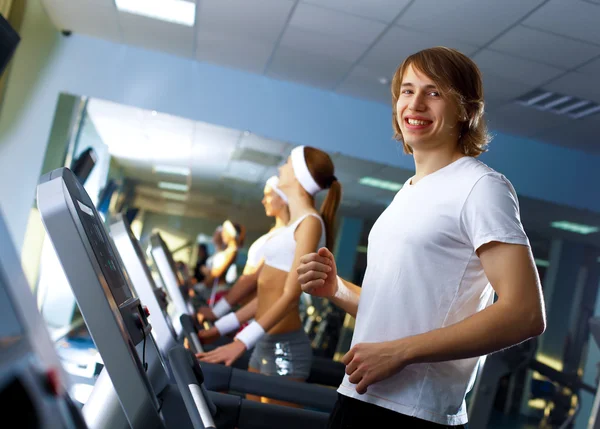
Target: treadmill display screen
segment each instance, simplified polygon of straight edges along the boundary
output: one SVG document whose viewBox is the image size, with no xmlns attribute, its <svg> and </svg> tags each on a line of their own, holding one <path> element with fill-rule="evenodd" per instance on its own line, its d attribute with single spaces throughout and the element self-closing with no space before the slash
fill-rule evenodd
<svg viewBox="0 0 600 429">
<path fill-rule="evenodd" d="M 92 209 L 88 206 L 75 199 L 79 213 L 82 212 L 86 215 L 78 216 L 83 226 L 99 265 L 109 286 L 113 291 L 113 295 L 118 305 L 120 305 L 132 297 L 129 288 L 125 287 L 125 279 L 120 269 L 111 244 L 103 232 L 104 227 L 99 222 Z"/>
<path fill-rule="evenodd" d="M 0 275 L 0 347 L 10 343 L 20 337 L 24 334 L 22 326 L 16 313 L 11 299 L 10 298 L 2 277 Z"/>
</svg>

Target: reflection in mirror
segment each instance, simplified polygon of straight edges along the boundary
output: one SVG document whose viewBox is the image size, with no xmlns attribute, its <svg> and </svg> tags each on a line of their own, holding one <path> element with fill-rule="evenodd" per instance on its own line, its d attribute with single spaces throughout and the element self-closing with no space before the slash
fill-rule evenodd
<svg viewBox="0 0 600 429">
<path fill-rule="evenodd" d="M 209 278 L 211 264 L 230 238 L 222 230 L 234 227 L 236 237 L 243 230 L 244 239 L 236 242 L 235 257 L 226 273 L 217 280 L 224 290 L 244 272 L 251 244 L 272 228 L 276 221 L 263 204 L 265 184 L 287 160 L 295 144 L 263 136 L 248 130 L 238 130 L 98 99 L 63 94 L 59 99 L 42 174 L 65 165 L 81 171 L 82 183 L 106 224 L 119 212 L 126 217 L 146 254 L 146 260 L 157 285 L 162 288 L 162 280 L 149 253 L 150 237 L 157 231 L 167 245 L 177 266 L 178 276 L 193 287 Z M 338 215 L 336 244 L 333 249 L 340 274 L 357 284 L 361 283 L 366 270 L 368 250 L 368 238 L 372 225 L 414 172 L 394 165 L 386 165 L 337 153 L 329 153 L 335 165 L 335 174 L 344 189 Z M 61 354 L 72 374 L 92 385 L 102 363 L 87 332 L 61 268 L 39 222 L 39 213 L 33 207 L 23 251 L 23 263 L 29 279 L 37 294 L 38 303 L 52 331 Z M 600 225 L 600 219 L 592 213 L 520 196 L 521 218 L 529 237 L 541 280 L 551 277 L 557 241 L 566 241 L 600 247 L 597 236 L 554 226 L 567 224 Z M 354 320 L 326 302 L 313 298 L 303 301 L 302 323 L 311 338 L 315 355 L 340 359 L 349 348 Z M 316 206 L 320 206 L 323 196 L 317 196 Z"/>
</svg>

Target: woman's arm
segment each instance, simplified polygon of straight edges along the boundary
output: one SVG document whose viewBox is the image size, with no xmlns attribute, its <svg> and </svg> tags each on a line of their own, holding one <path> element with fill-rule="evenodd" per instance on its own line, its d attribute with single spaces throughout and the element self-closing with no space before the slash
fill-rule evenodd
<svg viewBox="0 0 600 429">
<path fill-rule="evenodd" d="M 235 313 L 237 320 L 242 324 L 248 321 L 254 317 L 256 313 L 258 306 L 258 298 L 256 297 L 251 301 Z"/>
<path fill-rule="evenodd" d="M 228 248 L 223 251 L 225 255 L 221 264 L 217 265 L 213 265 L 211 269 L 209 274 L 205 280 L 205 284 L 210 287 L 212 284 L 215 278 L 219 278 L 226 273 L 229 268 L 234 261 L 237 255 L 238 249 L 236 248 Z"/>
</svg>

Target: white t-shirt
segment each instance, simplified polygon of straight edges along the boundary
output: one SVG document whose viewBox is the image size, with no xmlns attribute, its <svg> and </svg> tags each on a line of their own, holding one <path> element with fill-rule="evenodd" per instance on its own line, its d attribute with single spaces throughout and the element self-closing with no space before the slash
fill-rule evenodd
<svg viewBox="0 0 600 429">
<path fill-rule="evenodd" d="M 374 225 L 369 236 L 366 271 L 361 293 L 352 345 L 364 342 L 384 342 L 424 333 L 459 322 L 493 303 L 494 292 L 486 277 L 476 251 L 483 244 L 494 241 L 530 246 L 521 223 L 516 192 L 506 178 L 472 157 L 464 157 L 423 178 L 413 186 L 408 180 Z M 342 394 L 411 416 L 445 425 L 464 425 L 468 420 L 464 398 L 472 387 L 478 366 L 479 357 L 454 361 L 410 365 L 391 377 L 369 386 L 366 394 L 360 396 L 346 375 L 338 391 Z"/>
</svg>

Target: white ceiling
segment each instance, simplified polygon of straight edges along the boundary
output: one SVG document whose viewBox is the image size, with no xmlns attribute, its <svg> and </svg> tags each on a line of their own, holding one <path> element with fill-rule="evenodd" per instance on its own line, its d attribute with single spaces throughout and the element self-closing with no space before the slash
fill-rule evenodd
<svg viewBox="0 0 600 429">
<path fill-rule="evenodd" d="M 378 83 L 381 78 L 390 79 L 399 63 L 407 55 L 423 48 L 440 45 L 457 48 L 474 59 L 483 72 L 490 125 L 492 129 L 600 154 L 600 120 L 598 115 L 579 120 L 569 119 L 554 114 L 521 107 L 511 101 L 515 98 L 539 87 L 600 103 L 600 28 L 600 2 L 588 0 L 233 0 L 188 0 L 196 3 L 196 25 L 192 28 L 163 22 L 118 11 L 113 0 L 42 0 L 52 20 L 58 28 L 236 68 L 285 80 L 294 81 L 349 95 L 386 103 L 390 102 L 389 85 Z"/>
</svg>

